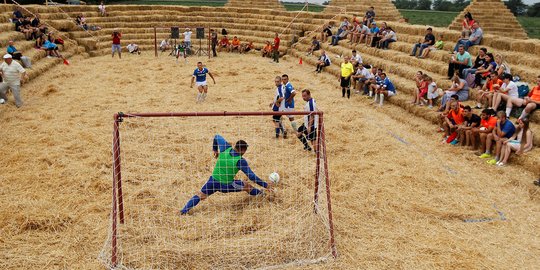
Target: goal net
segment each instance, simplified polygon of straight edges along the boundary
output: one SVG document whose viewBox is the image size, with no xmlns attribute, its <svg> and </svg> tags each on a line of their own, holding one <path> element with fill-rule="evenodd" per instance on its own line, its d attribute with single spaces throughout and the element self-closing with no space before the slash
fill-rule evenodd
<svg viewBox="0 0 540 270">
<path fill-rule="evenodd" d="M 319 116 L 316 143 L 319 151 L 307 151 L 292 131 L 287 118 L 282 116 L 284 126 L 289 126 L 288 138 L 276 138 L 272 116 L 285 114 L 278 112 L 251 113 L 233 112 L 214 113 L 165 113 L 115 114 L 113 141 L 113 171 L 111 225 L 99 259 L 109 269 L 275 269 L 287 266 L 320 263 L 336 256 L 333 229 L 323 115 L 321 111 L 310 114 Z M 180 210 L 200 190 L 212 174 L 216 161 L 213 154 L 213 141 L 217 133 L 233 146 L 239 140 L 245 140 L 249 146 L 243 157 L 255 174 L 267 183 L 272 172 L 280 174 L 280 181 L 274 186 L 273 191 L 268 191 L 254 183 L 240 170 L 235 178 L 263 191 L 262 195 L 253 196 L 245 192 L 215 193 L 202 201 L 186 215 L 180 215 Z M 299 123 L 309 112 L 293 112 Z"/>
</svg>

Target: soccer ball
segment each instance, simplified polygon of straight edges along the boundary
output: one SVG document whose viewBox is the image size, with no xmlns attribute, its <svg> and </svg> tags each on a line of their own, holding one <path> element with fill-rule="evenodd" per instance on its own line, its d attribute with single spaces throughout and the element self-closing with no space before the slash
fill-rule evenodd
<svg viewBox="0 0 540 270">
<path fill-rule="evenodd" d="M 276 184 L 279 182 L 280 178 L 279 174 L 276 172 L 274 172 L 269 175 L 269 180 Z"/>
<path fill-rule="evenodd" d="M 4 104 L 5 102 L 5 100 L 1 98 L 0 99 L 0 104 Z"/>
</svg>

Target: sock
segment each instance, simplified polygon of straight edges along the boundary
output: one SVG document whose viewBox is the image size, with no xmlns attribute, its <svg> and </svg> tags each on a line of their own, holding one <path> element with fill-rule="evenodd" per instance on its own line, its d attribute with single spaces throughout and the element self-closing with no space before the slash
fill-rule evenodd
<svg viewBox="0 0 540 270">
<path fill-rule="evenodd" d="M 347 88 L 347 97 L 350 98 L 350 88 Z"/>
<path fill-rule="evenodd" d="M 345 97 L 345 88 L 342 88 L 342 97 Z"/>
<path fill-rule="evenodd" d="M 374 97 L 374 102 L 377 103 L 378 99 L 378 95 L 376 93 L 372 96 Z"/>
<path fill-rule="evenodd" d="M 384 94 L 381 93 L 380 96 L 380 106 L 384 105 L 383 104 L 384 98 Z"/>
<path fill-rule="evenodd" d="M 200 197 L 198 195 L 194 195 L 187 203 L 181 211 L 182 214 L 186 214 L 189 210 L 196 206 L 200 201 Z"/>
<path fill-rule="evenodd" d="M 509 117 L 510 117 L 510 114 L 512 110 L 512 108 L 508 108 L 507 106 L 506 111 L 506 116 Z"/>
<path fill-rule="evenodd" d="M 291 122 L 291 126 L 295 132 L 296 131 L 298 130 L 296 122 L 292 121 Z"/>
<path fill-rule="evenodd" d="M 526 118 L 528 115 L 528 113 L 524 110 L 523 109 L 521 116 L 518 118 L 522 119 Z"/>
<path fill-rule="evenodd" d="M 369 92 L 369 97 L 372 97 L 373 96 L 373 92 L 371 89 Z"/>
<path fill-rule="evenodd" d="M 256 196 L 262 194 L 262 191 L 258 189 L 254 188 L 253 187 L 249 193 L 251 196 Z"/>
<path fill-rule="evenodd" d="M 280 128 L 275 128 L 276 137 L 278 137 L 280 133 Z"/>
<path fill-rule="evenodd" d="M 477 107 L 482 107 L 482 104 L 478 102 L 477 103 Z"/>
<path fill-rule="evenodd" d="M 308 148 L 309 146 L 306 138 L 303 134 L 299 137 L 298 137 L 301 142 L 303 143 L 304 147 L 304 148 Z"/>
</svg>

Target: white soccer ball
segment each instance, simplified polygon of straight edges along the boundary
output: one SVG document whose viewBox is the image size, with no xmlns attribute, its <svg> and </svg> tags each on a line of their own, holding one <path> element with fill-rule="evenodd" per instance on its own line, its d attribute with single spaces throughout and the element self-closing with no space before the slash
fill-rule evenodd
<svg viewBox="0 0 540 270">
<path fill-rule="evenodd" d="M 5 102 L 5 100 L 1 98 L 0 99 L 0 104 L 4 104 Z"/>
<path fill-rule="evenodd" d="M 269 180 L 276 184 L 279 182 L 280 178 L 279 174 L 276 172 L 274 172 L 269 175 Z"/>
</svg>

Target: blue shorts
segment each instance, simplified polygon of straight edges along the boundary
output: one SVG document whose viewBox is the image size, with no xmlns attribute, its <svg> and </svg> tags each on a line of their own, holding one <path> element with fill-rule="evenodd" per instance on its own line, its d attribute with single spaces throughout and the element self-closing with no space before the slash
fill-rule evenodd
<svg viewBox="0 0 540 270">
<path fill-rule="evenodd" d="M 238 180 L 234 180 L 232 183 L 228 184 L 224 184 L 217 181 L 213 179 L 212 175 L 206 183 L 205 183 L 201 189 L 201 192 L 207 195 L 211 195 L 216 192 L 228 193 L 231 192 L 238 192 L 243 191 L 243 189 L 245 185 L 243 181 Z"/>
</svg>

